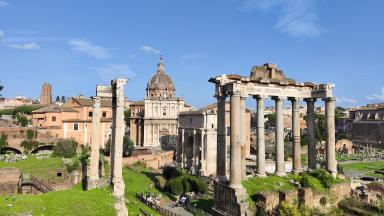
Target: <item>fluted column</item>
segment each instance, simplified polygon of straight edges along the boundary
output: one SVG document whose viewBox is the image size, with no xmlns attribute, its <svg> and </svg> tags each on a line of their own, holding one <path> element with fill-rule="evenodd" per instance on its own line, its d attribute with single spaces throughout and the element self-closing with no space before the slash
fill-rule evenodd
<svg viewBox="0 0 384 216">
<path fill-rule="evenodd" d="M 245 106 L 246 97 L 243 97 L 242 95 L 240 102 L 240 119 L 239 117 L 240 124 L 240 128 L 241 152 L 241 165 L 242 173 L 241 171 L 242 176 L 242 180 L 246 178 L 246 139 L 245 126 L 246 128 L 245 121 L 245 110 L 246 104 Z"/>
<path fill-rule="evenodd" d="M 100 125 L 100 102 L 101 98 L 96 96 L 96 97 L 91 98 L 93 99 L 93 103 L 92 124 L 92 134 L 91 147 L 90 168 L 90 176 L 88 184 L 88 189 L 92 189 L 97 187 L 97 183 L 99 179 L 99 159 L 100 137 L 99 131 Z"/>
<path fill-rule="evenodd" d="M 266 176 L 265 165 L 265 135 L 264 114 L 264 109 L 265 99 L 268 97 L 259 95 L 257 96 L 255 96 L 255 97 L 257 101 L 257 166 L 256 175 L 261 176 L 259 177 L 264 177 Z"/>
<path fill-rule="evenodd" d="M 114 163 L 113 190 L 113 195 L 116 197 L 120 197 L 124 196 L 124 191 L 125 187 L 122 174 L 122 164 L 123 144 L 123 140 L 125 131 L 124 112 L 124 86 L 127 82 L 127 79 L 117 79 L 112 81 L 112 88 L 114 93 L 113 96 L 113 106 L 116 106 L 116 124 L 113 126 L 116 127 L 114 143 L 111 144 L 114 145 L 114 157 L 115 165 Z"/>
<path fill-rule="evenodd" d="M 335 100 L 334 96 L 329 98 L 324 98 L 325 104 L 325 110 L 327 130 L 326 151 L 327 170 L 335 177 L 336 177 L 337 173 L 337 165 L 335 149 Z"/>
<path fill-rule="evenodd" d="M 242 170 L 241 167 L 241 140 L 240 121 L 240 117 L 241 103 L 240 94 L 234 93 L 230 97 L 230 125 L 231 131 L 230 146 L 231 150 L 230 157 L 230 181 L 231 185 L 236 186 L 241 185 Z"/>
<path fill-rule="evenodd" d="M 293 168 L 293 172 L 297 173 L 301 172 L 301 144 L 299 115 L 300 115 L 299 110 L 299 99 L 297 98 L 290 98 L 292 105 L 292 125 L 293 145 L 293 162 L 292 166 Z"/>
<path fill-rule="evenodd" d="M 216 176 L 217 176 L 219 180 L 223 180 L 227 179 L 226 176 L 226 133 L 225 106 L 226 96 L 224 95 L 218 95 L 216 96 L 217 100 L 217 148 L 217 153 Z"/>
<path fill-rule="evenodd" d="M 307 98 L 305 100 L 307 104 L 307 123 L 308 143 L 308 166 L 309 170 L 313 170 L 316 169 L 316 145 L 315 126 L 315 114 L 314 112 L 316 99 L 312 98 Z"/>
<path fill-rule="evenodd" d="M 279 176 L 284 176 L 285 174 L 285 170 L 284 149 L 284 134 L 283 113 L 283 103 L 285 98 L 279 97 L 273 97 L 273 100 L 275 100 L 276 118 L 276 122 L 275 126 L 276 130 L 275 131 L 276 159 L 276 169 L 275 174 Z"/>
</svg>

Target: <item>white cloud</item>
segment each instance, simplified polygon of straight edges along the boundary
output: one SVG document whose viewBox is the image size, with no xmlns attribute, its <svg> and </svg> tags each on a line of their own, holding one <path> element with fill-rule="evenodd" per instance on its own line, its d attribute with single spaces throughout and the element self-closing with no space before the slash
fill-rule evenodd
<svg viewBox="0 0 384 216">
<path fill-rule="evenodd" d="M 0 7 L 6 7 L 11 5 L 6 1 L 2 0 L 1 0 L 0 1 Z"/>
<path fill-rule="evenodd" d="M 381 93 L 377 94 L 373 94 L 369 96 L 366 96 L 366 99 L 371 100 L 375 100 L 384 101 L 384 87 L 381 87 Z"/>
<path fill-rule="evenodd" d="M 270 12 L 278 15 L 278 19 L 274 27 L 276 29 L 280 31 L 288 34 L 294 37 L 315 37 L 321 34 L 324 30 L 318 23 L 318 19 L 317 15 L 314 10 L 314 6 L 315 2 L 314 0 L 243 0 L 242 4 L 240 9 L 248 11 L 256 8 L 257 9 L 264 12 Z"/>
<path fill-rule="evenodd" d="M 130 70 L 130 69 L 127 65 L 123 65 L 113 64 L 106 67 L 95 67 L 89 68 L 94 71 L 105 81 L 109 81 L 116 78 L 120 77 L 127 78 L 131 78 L 135 76 L 136 74 Z"/>
<path fill-rule="evenodd" d="M 161 54 L 161 51 L 157 49 L 147 45 L 145 45 L 140 48 L 140 49 L 145 52 L 149 54 Z"/>
<path fill-rule="evenodd" d="M 34 43 L 27 43 L 23 44 L 12 44 L 6 45 L 9 47 L 21 50 L 35 50 L 40 49 L 40 46 L 38 44 Z"/>
<path fill-rule="evenodd" d="M 350 98 L 343 97 L 340 97 L 336 98 L 336 101 L 339 103 L 347 103 L 356 104 L 357 102 L 357 100 Z"/>
<path fill-rule="evenodd" d="M 99 59 L 106 59 L 110 57 L 107 51 L 103 48 L 99 46 L 92 45 L 90 42 L 82 40 L 71 40 L 67 42 L 71 47 L 72 45 L 72 49 L 82 53 L 86 54 L 91 57 L 93 57 Z"/>
</svg>

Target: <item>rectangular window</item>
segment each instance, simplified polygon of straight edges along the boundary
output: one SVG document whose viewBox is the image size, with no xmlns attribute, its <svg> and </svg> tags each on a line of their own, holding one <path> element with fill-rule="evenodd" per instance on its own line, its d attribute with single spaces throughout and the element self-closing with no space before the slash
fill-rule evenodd
<svg viewBox="0 0 384 216">
<path fill-rule="evenodd" d="M 105 111 L 102 112 L 102 117 L 105 118 L 106 118 L 107 114 L 107 112 Z"/>
<path fill-rule="evenodd" d="M 166 116 L 166 109 L 163 109 L 163 116 Z"/>
<path fill-rule="evenodd" d="M 88 115 L 90 117 L 94 116 L 93 115 L 93 112 L 89 112 Z"/>
<path fill-rule="evenodd" d="M 55 122 L 56 120 L 56 116 L 52 116 L 52 122 Z"/>
<path fill-rule="evenodd" d="M 78 131 L 79 127 L 78 129 L 78 123 L 74 123 L 74 130 L 77 131 Z"/>
</svg>

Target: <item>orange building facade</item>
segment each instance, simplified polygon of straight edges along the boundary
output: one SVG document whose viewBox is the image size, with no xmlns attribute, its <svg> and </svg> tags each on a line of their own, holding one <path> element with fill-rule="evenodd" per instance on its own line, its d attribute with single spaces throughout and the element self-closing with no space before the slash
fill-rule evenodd
<svg viewBox="0 0 384 216">
<path fill-rule="evenodd" d="M 33 111 L 32 116 L 32 124 L 38 128 L 40 132 L 48 134 L 57 138 L 74 139 L 80 144 L 89 145 L 92 139 L 92 126 L 93 104 L 92 99 L 81 97 L 73 97 L 61 106 L 54 105 Z M 101 100 L 101 107 L 100 132 L 101 147 L 104 147 L 111 134 L 111 117 L 112 111 L 111 100 Z"/>
</svg>

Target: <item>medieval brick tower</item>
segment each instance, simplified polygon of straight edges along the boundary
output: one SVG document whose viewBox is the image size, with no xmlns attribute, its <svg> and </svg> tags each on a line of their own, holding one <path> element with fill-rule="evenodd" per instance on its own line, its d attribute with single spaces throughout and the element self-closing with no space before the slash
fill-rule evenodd
<svg viewBox="0 0 384 216">
<path fill-rule="evenodd" d="M 42 86 L 41 94 L 40 99 L 40 104 L 44 105 L 48 105 L 52 104 L 52 89 L 51 84 L 47 83 L 44 83 Z"/>
</svg>

